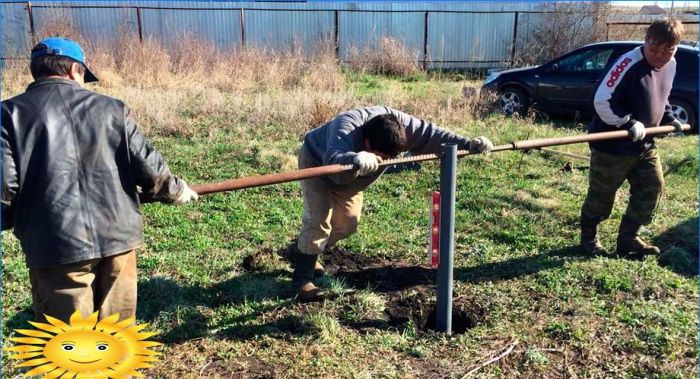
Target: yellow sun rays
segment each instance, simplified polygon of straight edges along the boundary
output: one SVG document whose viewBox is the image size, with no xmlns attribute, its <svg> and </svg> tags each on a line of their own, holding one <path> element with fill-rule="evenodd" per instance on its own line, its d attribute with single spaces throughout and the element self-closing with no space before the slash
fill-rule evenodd
<svg viewBox="0 0 700 379">
<path fill-rule="evenodd" d="M 19 345 L 2 349 L 13 354 L 7 358 L 18 360 L 26 360 L 15 367 L 34 367 L 25 376 L 43 375 L 43 378 L 87 378 L 125 378 L 129 376 L 143 377 L 137 370 L 154 367 L 151 363 L 158 361 L 159 352 L 148 349 L 163 344 L 146 340 L 157 333 L 151 332 L 141 332 L 148 324 L 136 325 L 134 317 L 119 321 L 119 315 L 115 314 L 98 321 L 98 311 L 85 318 L 77 311 L 72 314 L 68 324 L 46 314 L 47 323 L 28 322 L 39 330 L 27 329 L 16 329 L 16 333 L 25 336 L 8 338 Z"/>
</svg>

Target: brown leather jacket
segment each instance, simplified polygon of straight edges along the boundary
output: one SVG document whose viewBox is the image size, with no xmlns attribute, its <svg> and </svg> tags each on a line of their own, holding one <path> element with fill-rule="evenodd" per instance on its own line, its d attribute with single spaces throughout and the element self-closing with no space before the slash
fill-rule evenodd
<svg viewBox="0 0 700 379">
<path fill-rule="evenodd" d="M 71 79 L 45 78 L 30 84 L 25 93 L 2 102 L 2 230 L 13 228 L 25 254 L 27 267 L 41 267 L 64 264 L 109 256 L 132 249 L 141 244 L 143 233 L 140 203 L 144 201 L 173 202 L 183 190 L 183 182 L 171 174 L 162 157 L 136 128 L 136 122 L 123 102 L 85 89 Z"/>
</svg>

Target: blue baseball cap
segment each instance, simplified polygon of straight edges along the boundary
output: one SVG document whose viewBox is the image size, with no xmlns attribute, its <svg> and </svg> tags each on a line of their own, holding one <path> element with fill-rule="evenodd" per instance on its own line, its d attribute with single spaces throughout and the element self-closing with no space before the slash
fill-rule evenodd
<svg viewBox="0 0 700 379">
<path fill-rule="evenodd" d="M 70 58 L 82 64 L 85 68 L 85 82 L 91 82 L 98 81 L 97 77 L 90 71 L 85 62 L 85 54 L 79 44 L 69 39 L 54 37 L 47 38 L 38 43 L 36 47 L 32 51 L 31 57 L 32 59 L 43 56 L 50 55 L 62 56 Z"/>
</svg>

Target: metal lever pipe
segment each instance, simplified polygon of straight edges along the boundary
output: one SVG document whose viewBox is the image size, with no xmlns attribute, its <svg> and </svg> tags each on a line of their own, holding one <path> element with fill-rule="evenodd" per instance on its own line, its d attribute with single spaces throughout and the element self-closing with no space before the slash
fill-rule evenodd
<svg viewBox="0 0 700 379">
<path fill-rule="evenodd" d="M 191 188 L 200 195 L 222 192 L 281 183 L 337 174 L 356 169 L 353 165 L 344 165 L 334 164 L 286 172 L 244 177 L 218 182 L 192 185 Z M 578 135 L 574 136 L 516 141 L 506 144 L 495 146 L 492 152 L 511 150 L 529 149 L 549 146 L 553 146 L 629 137 L 630 132 L 623 130 L 617 131 Z M 383 167 L 392 165 L 440 159 L 436 154 L 421 155 L 384 160 L 379 167 Z M 673 126 L 663 126 L 646 129 L 647 135 L 655 135 L 669 133 L 675 130 Z M 465 150 L 459 150 L 457 154 L 460 157 L 475 154 Z M 690 125 L 684 125 L 682 130 L 686 131 L 690 130 Z"/>
</svg>

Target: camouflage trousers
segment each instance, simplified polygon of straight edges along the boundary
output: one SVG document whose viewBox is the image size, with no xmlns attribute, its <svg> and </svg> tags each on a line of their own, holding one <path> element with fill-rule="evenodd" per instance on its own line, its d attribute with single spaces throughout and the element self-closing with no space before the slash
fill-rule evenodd
<svg viewBox="0 0 700 379">
<path fill-rule="evenodd" d="M 626 179 L 630 185 L 630 195 L 625 217 L 639 224 L 644 225 L 651 223 L 655 211 L 659 203 L 663 191 L 664 185 L 662 166 L 656 148 L 652 148 L 643 154 L 634 156 L 620 156 L 608 154 L 591 149 L 589 184 L 588 192 L 581 210 L 582 220 L 589 220 L 596 225 L 610 216 L 614 202 L 616 193 Z"/>
</svg>

